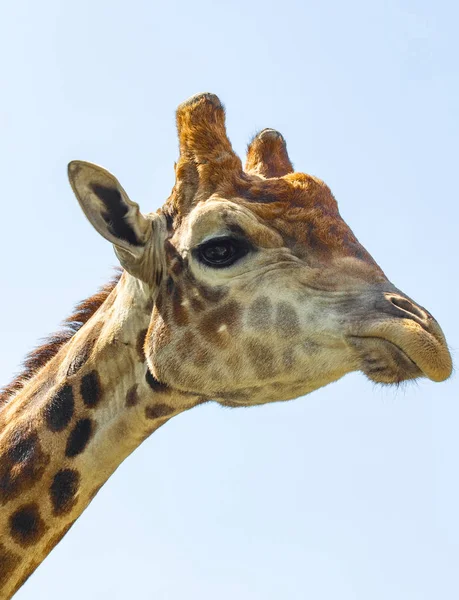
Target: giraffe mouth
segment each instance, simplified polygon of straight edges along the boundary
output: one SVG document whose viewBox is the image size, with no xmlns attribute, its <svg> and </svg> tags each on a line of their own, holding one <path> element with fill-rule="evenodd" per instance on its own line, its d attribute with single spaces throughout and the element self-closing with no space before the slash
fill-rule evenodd
<svg viewBox="0 0 459 600">
<path fill-rule="evenodd" d="M 360 368 L 373 381 L 384 383 L 395 383 L 424 376 L 435 382 L 445 381 L 452 373 L 452 359 L 442 330 L 431 314 L 395 289 L 373 297 L 371 308 L 366 318 L 362 319 L 357 325 L 354 323 L 348 339 L 350 344 L 355 349 L 360 362 Z"/>
<path fill-rule="evenodd" d="M 425 327 L 411 319 L 402 318 L 380 321 L 368 326 L 366 331 L 359 335 L 349 337 L 350 344 L 356 349 L 361 361 L 361 370 L 367 374 L 372 380 L 384 383 L 395 383 L 424 376 L 435 382 L 445 381 L 452 373 L 452 360 L 443 334 L 437 323 L 432 319 Z"/>
<path fill-rule="evenodd" d="M 423 370 L 397 345 L 388 340 L 377 337 L 359 337 L 353 336 L 348 339 L 350 344 L 356 351 L 360 361 L 360 370 L 372 381 L 376 383 L 389 384 L 395 384 L 425 376 Z"/>
</svg>

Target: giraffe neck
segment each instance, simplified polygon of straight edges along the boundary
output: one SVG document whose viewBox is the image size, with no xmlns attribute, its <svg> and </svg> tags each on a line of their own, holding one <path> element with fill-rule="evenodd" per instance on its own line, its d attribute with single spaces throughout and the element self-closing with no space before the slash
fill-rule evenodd
<svg viewBox="0 0 459 600">
<path fill-rule="evenodd" d="M 151 298 L 143 284 L 125 274 L 104 304 L 88 322 L 60 351 L 0 412 L 0 598 L 9 598 L 22 584 L 66 533 L 121 462 L 149 435 L 173 416 L 199 403 L 200 399 L 159 384 L 148 371 L 142 348 L 151 315 Z"/>
</svg>

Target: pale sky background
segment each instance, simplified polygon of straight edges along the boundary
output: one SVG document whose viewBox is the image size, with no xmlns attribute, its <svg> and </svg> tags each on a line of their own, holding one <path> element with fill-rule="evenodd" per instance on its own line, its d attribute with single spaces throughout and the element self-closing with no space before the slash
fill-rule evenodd
<svg viewBox="0 0 459 600">
<path fill-rule="evenodd" d="M 66 180 L 66 164 L 71 159 L 91 160 L 110 169 L 146 213 L 159 207 L 170 193 L 177 150 L 174 114 L 177 104 L 196 92 L 212 91 L 226 104 L 228 132 L 236 150 L 242 154 L 252 133 L 269 126 L 283 132 L 296 168 L 324 179 L 334 191 L 343 216 L 395 285 L 431 311 L 442 325 L 457 362 L 459 343 L 458 220 L 458 2 L 446 1 L 232 1 L 97 1 L 17 0 L 3 3 L 0 12 L 1 90 L 0 99 L 0 139 L 2 292 L 0 296 L 0 384 L 7 384 L 37 340 L 54 330 L 75 304 L 108 279 L 116 262 L 111 246 L 96 234 L 82 214 Z M 65 538 L 17 595 L 18 600 L 96 599 L 218 600 L 451 600 L 459 598 L 458 378 L 438 385 L 424 380 L 399 390 L 374 386 L 360 374 L 352 374 L 335 384 L 291 403 L 231 411 L 209 404 L 172 419 L 126 460 Z"/>
</svg>

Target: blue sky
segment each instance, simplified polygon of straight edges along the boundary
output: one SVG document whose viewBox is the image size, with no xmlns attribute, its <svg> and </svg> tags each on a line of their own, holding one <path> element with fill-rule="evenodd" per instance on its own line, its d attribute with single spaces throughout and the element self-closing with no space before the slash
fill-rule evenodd
<svg viewBox="0 0 459 600">
<path fill-rule="evenodd" d="M 226 105 L 228 131 L 234 147 L 241 155 L 253 132 L 271 126 L 284 133 L 295 168 L 318 176 L 330 185 L 340 205 L 340 212 L 395 285 L 430 310 L 441 323 L 456 359 L 459 346 L 457 241 L 459 213 L 456 186 L 459 93 L 457 25 L 459 10 L 456 2 L 399 1 L 244 2 L 112 0 L 68 2 L 23 0 L 3 4 L 0 25 L 3 83 L 0 98 L 2 209 L 2 293 L 0 297 L 0 382 L 6 384 L 37 340 L 52 331 L 77 302 L 107 280 L 116 261 L 112 249 L 87 223 L 66 181 L 66 162 L 75 158 L 96 162 L 110 169 L 146 213 L 159 207 L 170 192 L 177 149 L 173 110 L 182 100 L 202 90 L 217 93 Z M 459 597 L 459 489 L 457 473 L 459 405 L 457 377 L 439 385 L 424 381 L 399 389 L 377 387 L 354 373 L 335 384 L 291 403 L 231 411 L 207 404 L 170 421 L 126 460 L 66 537 L 18 594 L 17 599 L 135 599 L 316 600 L 451 600 Z"/>
</svg>

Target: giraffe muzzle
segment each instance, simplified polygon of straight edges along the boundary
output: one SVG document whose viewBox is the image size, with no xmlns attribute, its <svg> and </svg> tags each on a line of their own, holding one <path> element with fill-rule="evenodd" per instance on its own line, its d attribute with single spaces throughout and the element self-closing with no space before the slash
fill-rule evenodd
<svg viewBox="0 0 459 600">
<path fill-rule="evenodd" d="M 387 383 L 397 382 L 422 376 L 426 376 L 433 381 L 440 382 L 446 380 L 452 373 L 452 359 L 443 333 L 438 323 L 430 313 L 398 291 L 379 293 L 370 317 L 362 325 L 358 334 L 350 337 L 350 342 L 360 355 L 362 362 L 361 368 L 372 380 Z"/>
</svg>

